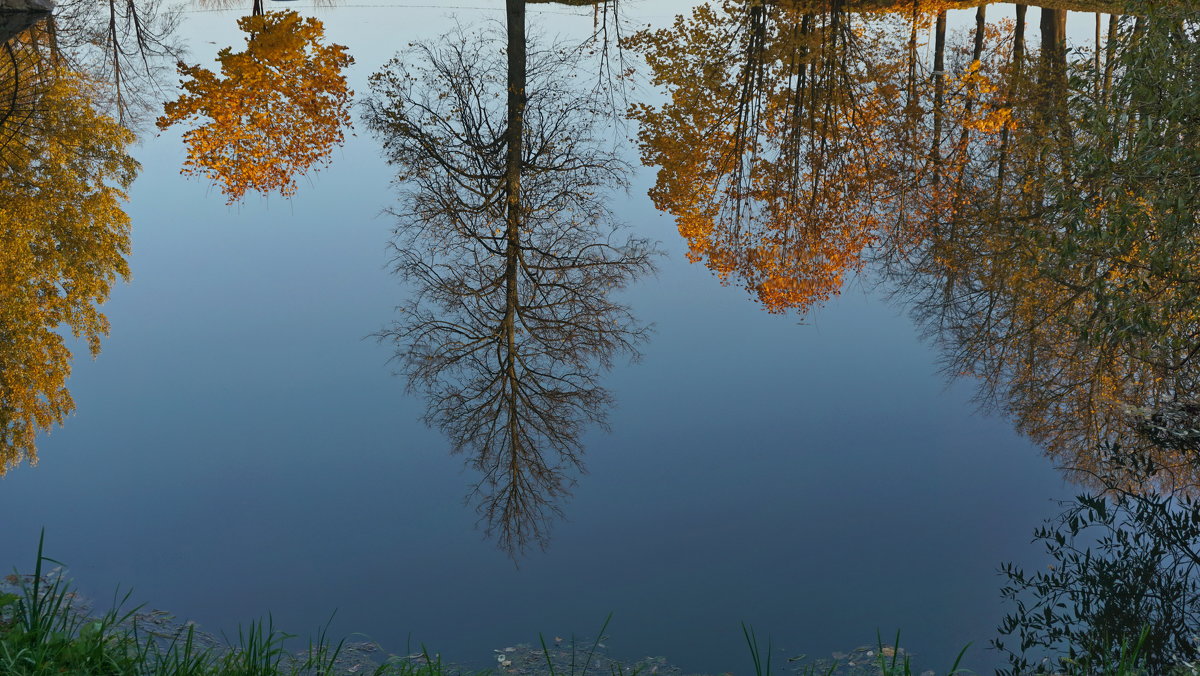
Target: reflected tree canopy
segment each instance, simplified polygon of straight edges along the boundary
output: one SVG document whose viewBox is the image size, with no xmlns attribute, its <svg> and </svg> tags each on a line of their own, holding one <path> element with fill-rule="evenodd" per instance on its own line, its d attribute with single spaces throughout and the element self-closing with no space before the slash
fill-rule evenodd
<svg viewBox="0 0 1200 676">
<path fill-rule="evenodd" d="M 297 13 L 289 11 L 260 14 L 239 19 L 239 27 L 247 33 L 245 51 L 234 53 L 230 47 L 219 51 L 220 76 L 202 67 L 179 64 L 184 92 L 178 100 L 167 103 L 157 125 L 162 130 L 175 124 L 198 125 L 183 134 L 189 151 L 182 173 L 204 175 L 218 184 L 232 203 L 241 200 L 247 191 L 279 192 L 286 197 L 296 193 L 295 177 L 328 163 L 329 154 L 344 141 L 343 127 L 350 123 L 349 107 L 352 95 L 342 71 L 354 61 L 342 45 L 325 45 L 323 24 L 315 18 L 302 19 Z"/>
<path fill-rule="evenodd" d="M 24 460 L 36 461 L 35 435 L 59 423 L 74 407 L 65 383 L 71 371 L 71 352 L 59 330 L 64 327 L 87 343 L 94 356 L 109 324 L 97 307 L 106 300 L 114 282 L 128 275 L 129 221 L 121 204 L 139 166 L 125 151 L 134 138 L 128 130 L 99 110 L 96 101 L 107 86 L 68 68 L 51 45 L 49 23 L 42 22 L 5 43 L 0 61 L 0 90 L 6 95 L 0 102 L 0 474 Z"/>
<path fill-rule="evenodd" d="M 621 234 L 606 203 L 607 193 L 625 185 L 627 168 L 602 139 L 604 96 L 574 86 L 570 77 L 581 65 L 578 48 L 526 48 L 522 3 L 512 3 L 506 37 L 487 31 L 454 33 L 434 43 L 419 43 L 373 76 L 365 116 L 396 169 L 403 197 L 395 213 L 395 269 L 417 292 L 403 308 L 403 318 L 382 335 L 397 344 L 397 354 L 412 387 L 427 396 L 426 422 L 446 432 L 456 453 L 482 474 L 471 495 L 486 531 L 514 556 L 531 544 L 545 545 L 551 523 L 577 472 L 583 469 L 580 435 L 589 424 L 603 424 L 611 398 L 597 380 L 620 353 L 633 356 L 647 332 L 612 295 L 652 268 L 653 249 L 647 241 Z M 500 40 L 508 40 L 505 56 L 498 55 Z"/>
<path fill-rule="evenodd" d="M 681 234 L 688 242 L 692 261 L 702 261 L 724 280 L 736 279 L 771 311 L 808 307 L 838 291 L 845 271 L 857 267 L 862 249 L 874 240 L 887 200 L 888 159 L 880 151 L 893 131 L 887 123 L 895 96 L 895 68 L 876 69 L 868 60 L 870 52 L 897 49 L 879 32 L 880 40 L 865 36 L 853 15 L 836 6 L 819 10 L 792 3 L 769 4 L 750 0 L 700 4 L 689 17 L 678 17 L 671 28 L 639 32 L 626 43 L 646 56 L 654 83 L 667 88 L 671 100 L 659 109 L 641 103 L 631 110 L 639 124 L 643 162 L 659 167 L 657 182 L 650 195 L 658 208 L 674 215 Z"/>
<path fill-rule="evenodd" d="M 980 30 L 970 47 L 958 50 L 945 44 L 945 10 L 933 16 L 920 4 L 909 4 L 912 14 L 860 12 L 842 1 L 765 3 L 754 0 L 726 0 L 702 5 L 667 29 L 636 33 L 626 43 L 646 55 L 655 84 L 665 87 L 671 99 L 663 106 L 636 105 L 630 111 L 639 124 L 642 160 L 659 171 L 651 196 L 657 207 L 674 215 L 694 261 L 702 261 L 723 279 L 744 285 L 768 311 L 805 310 L 839 292 L 846 274 L 861 268 L 867 248 L 885 241 L 903 251 L 924 235 L 930 215 L 943 213 L 953 200 L 942 177 L 955 174 L 967 160 L 968 130 L 1004 126 L 1004 108 L 979 106 L 975 100 L 996 87 L 978 64 L 993 62 L 1000 36 Z M 918 38 L 937 21 L 935 61 L 929 65 L 917 56 L 924 44 Z"/>
<path fill-rule="evenodd" d="M 1160 467 L 1177 468 L 1191 482 L 1200 423 L 1195 364 L 1200 338 L 1197 328 L 1197 110 L 1196 16 L 1187 10 L 1113 16 L 1093 47 L 1067 49 L 1063 8 L 1038 10 L 1038 44 L 1027 42 L 1028 12 L 1018 4 L 1015 21 L 986 22 L 986 5 L 975 8 L 976 26 L 962 33 L 947 32 L 945 5 L 890 3 L 863 11 L 860 3 L 727 1 L 702 5 L 667 29 L 638 33 L 627 42 L 646 56 L 655 82 L 670 94 L 662 107 L 634 106 L 644 162 L 658 169 L 654 203 L 674 215 L 694 259 L 747 288 L 769 311 L 806 310 L 837 292 L 846 274 L 869 260 L 879 262 L 931 335 L 943 345 L 949 372 L 979 378 L 982 399 L 1009 411 L 1019 427 L 1066 467 L 1085 471 L 1100 444 L 1154 452 Z"/>
<path fill-rule="evenodd" d="M 1118 18 L 1103 53 L 1065 60 L 1061 54 L 1040 54 L 1030 64 L 1033 96 L 1013 99 L 1014 126 L 961 184 L 955 227 L 931 236 L 916 263 L 919 315 L 945 346 L 951 370 L 980 378 L 984 398 L 1005 408 L 1024 431 L 1067 468 L 1090 473 L 1099 446 L 1145 451 L 1164 469 L 1162 478 L 1196 483 L 1197 419 L 1198 273 L 1197 178 L 1200 174 L 1200 79 L 1197 16 L 1158 12 L 1152 16 Z M 1061 97 L 1038 96 L 1047 86 L 1063 87 Z"/>
</svg>

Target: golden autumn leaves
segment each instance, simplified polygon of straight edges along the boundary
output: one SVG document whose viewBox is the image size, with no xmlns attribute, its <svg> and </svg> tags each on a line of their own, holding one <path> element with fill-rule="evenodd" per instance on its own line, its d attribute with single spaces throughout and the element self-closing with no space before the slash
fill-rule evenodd
<svg viewBox="0 0 1200 676">
<path fill-rule="evenodd" d="M 1111 17 L 1104 44 L 1068 50 L 1063 38 L 1064 10 L 1038 9 L 1038 45 L 1026 46 L 1024 7 L 1013 21 L 987 23 L 981 6 L 975 27 L 956 38 L 922 5 L 879 7 L 890 14 L 857 13 L 855 3 L 725 1 L 703 4 L 665 29 L 640 32 L 625 43 L 646 55 L 653 82 L 668 91 L 665 105 L 634 105 L 643 162 L 659 170 L 651 198 L 674 217 L 694 261 L 702 261 L 725 281 L 742 284 L 768 311 L 807 310 L 839 291 L 845 275 L 860 268 L 870 254 L 944 350 L 949 372 L 978 378 L 981 399 L 1008 412 L 1019 428 L 1067 468 L 1084 473 L 1095 467 L 1098 448 L 1147 451 L 1161 465 L 1176 468 L 1171 480 L 1200 485 L 1194 461 L 1200 421 L 1194 393 L 1200 388 L 1200 307 L 1197 171 L 1200 39 L 1193 14 Z M 933 63 L 916 55 L 933 51 Z"/>
<path fill-rule="evenodd" d="M 638 126 L 643 163 L 658 167 L 657 181 L 650 194 L 657 208 L 672 214 L 694 261 L 703 262 L 722 279 L 743 285 L 769 312 L 805 311 L 838 293 L 846 276 L 860 268 L 867 247 L 885 242 L 902 248 L 925 231 L 929 215 L 949 207 L 954 166 L 968 155 L 967 148 L 955 153 L 958 132 L 970 129 L 996 137 L 1008 126 L 1007 105 L 993 95 L 995 71 L 980 71 L 979 61 L 992 55 L 997 41 L 993 35 L 984 54 L 962 54 L 951 75 L 933 72 L 918 54 L 917 36 L 926 34 L 932 22 L 924 7 L 909 18 L 858 11 L 856 3 L 820 2 L 763 3 L 740 0 L 704 3 L 666 29 L 640 31 L 625 42 L 647 58 L 652 82 L 668 91 L 669 101 L 661 106 L 635 104 L 630 111 Z"/>
<path fill-rule="evenodd" d="M 36 435 L 61 423 L 75 407 L 66 385 L 73 357 L 61 330 L 85 340 L 94 356 L 109 325 L 100 309 L 116 280 L 127 277 L 131 225 L 122 205 L 139 166 L 126 151 L 135 133 L 105 112 L 109 84 L 72 70 L 45 25 L 37 25 L 6 41 L 7 58 L 0 62 L 0 258 L 0 475 L 23 461 L 36 462 Z M 348 124 L 351 93 L 340 71 L 353 61 L 340 45 L 322 45 L 322 23 L 284 11 L 240 20 L 240 27 L 249 34 L 245 52 L 220 51 L 220 76 L 198 66 L 182 66 L 184 95 L 167 105 L 158 125 L 203 122 L 184 134 L 190 153 L 183 173 L 198 173 L 214 179 L 234 203 L 249 190 L 295 193 L 295 176 L 320 166 L 343 137 L 341 128 Z"/>
<path fill-rule="evenodd" d="M 5 49 L 11 57 L 0 62 L 0 85 L 6 93 L 0 113 L 0 475 L 23 461 L 36 462 L 35 434 L 60 423 L 75 407 L 65 383 L 71 371 L 71 353 L 61 332 L 64 328 L 85 341 L 93 354 L 99 351 L 100 340 L 108 331 L 108 321 L 97 307 L 106 300 L 114 282 L 128 275 L 129 219 L 121 206 L 139 165 L 125 152 L 134 135 L 93 105 L 100 84 L 82 74 L 52 65 L 55 57 L 43 26 L 36 26 L 10 40 Z"/>
<path fill-rule="evenodd" d="M 247 191 L 278 192 L 287 198 L 296 192 L 295 177 L 326 164 L 332 149 L 344 141 L 343 127 L 350 124 L 351 92 L 341 71 L 353 62 L 343 46 L 322 44 L 324 33 L 322 22 L 287 11 L 244 17 L 237 23 L 247 35 L 246 50 L 234 53 L 230 47 L 219 51 L 220 76 L 200 66 L 179 64 L 184 92 L 178 100 L 167 103 L 157 125 L 162 130 L 176 124 L 199 124 L 182 135 L 189 151 L 182 173 L 203 175 L 217 183 L 232 203 L 240 201 Z"/>
<path fill-rule="evenodd" d="M 658 207 L 673 214 L 693 258 L 748 289 L 769 311 L 806 310 L 831 297 L 874 250 L 906 286 L 925 324 L 940 332 L 954 371 L 978 377 L 986 395 L 1012 414 L 1019 427 L 1057 456 L 1078 465 L 1098 442 L 1138 443 L 1134 423 L 1189 409 L 1185 398 L 1197 389 L 1197 265 L 1195 174 L 1197 88 L 1184 78 L 1196 65 L 1138 72 L 1154 55 L 1121 64 L 1134 35 L 1115 32 L 1115 50 L 1094 61 L 1066 59 L 1062 44 L 1027 50 L 1017 32 L 990 24 L 945 50 L 941 67 L 915 57 L 935 19 L 921 10 L 913 17 L 851 14 L 827 4 L 727 2 L 706 4 L 663 31 L 640 33 L 626 43 L 646 55 L 654 80 L 671 94 L 663 106 L 635 105 L 643 160 L 660 172 L 651 196 Z M 125 268 L 129 224 L 119 205 L 135 167 L 123 150 L 130 136 L 114 122 L 80 107 L 87 80 L 66 74 L 38 94 L 46 110 L 44 135 L 2 156 L 14 173 L 36 152 L 48 158 L 40 174 L 60 197 L 16 185 L 15 173 L 2 175 L 0 282 L 3 369 L 0 379 L 0 468 L 33 456 L 33 434 L 56 424 L 72 407 L 65 385 L 71 357 L 53 328 L 65 324 L 96 347 L 107 326 L 97 307 Z M 324 44 L 321 23 L 288 12 L 242 19 L 246 48 L 219 52 L 220 72 L 183 65 L 183 96 L 167 105 L 159 126 L 189 125 L 186 173 L 208 176 L 235 203 L 248 191 L 294 193 L 296 176 L 324 165 L 349 121 L 350 92 L 341 72 L 351 61 L 341 46 Z M 80 175 L 64 152 L 71 147 L 96 148 L 89 156 L 106 159 Z M 1138 82 L 1178 94 L 1179 110 L 1168 110 Z M 1068 73 L 1092 89 L 1056 98 Z M 1179 36 L 1162 27 L 1164 44 L 1195 44 L 1195 34 Z M 409 161 L 410 180 L 429 180 L 435 170 Z M 90 199 L 75 213 L 77 194 Z"/>
</svg>

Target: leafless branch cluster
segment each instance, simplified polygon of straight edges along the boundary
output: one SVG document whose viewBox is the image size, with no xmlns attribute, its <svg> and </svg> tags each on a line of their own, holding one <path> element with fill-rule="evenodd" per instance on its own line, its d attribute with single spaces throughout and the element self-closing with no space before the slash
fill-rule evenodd
<svg viewBox="0 0 1200 676">
<path fill-rule="evenodd" d="M 647 331 L 612 294 L 653 269 L 654 247 L 646 240 L 621 234 L 606 203 L 607 193 L 625 185 L 628 166 L 599 140 L 603 99 L 571 85 L 579 50 L 548 47 L 527 53 L 525 109 L 513 116 L 508 65 L 498 49 L 496 32 L 460 30 L 440 40 L 416 44 L 373 76 L 364 119 L 382 142 L 403 190 L 393 242 L 395 271 L 416 289 L 415 297 L 401 308 L 403 317 L 380 336 L 394 342 L 411 387 L 427 396 L 426 422 L 446 432 L 454 450 L 483 475 L 472 492 L 485 530 L 512 554 L 547 541 L 548 529 L 583 462 L 580 436 L 588 424 L 603 425 L 611 398 L 597 381 L 619 353 L 635 357 Z M 514 145 L 507 135 L 511 119 L 523 120 L 519 162 L 510 161 Z"/>
<path fill-rule="evenodd" d="M 181 18 L 179 6 L 169 6 L 165 0 L 62 0 L 55 11 L 54 26 L 56 45 L 68 68 L 85 73 L 104 85 L 103 98 L 96 103 L 124 125 L 132 127 L 146 121 L 158 104 L 164 83 L 174 75 L 175 64 L 184 52 L 175 34 Z"/>
</svg>

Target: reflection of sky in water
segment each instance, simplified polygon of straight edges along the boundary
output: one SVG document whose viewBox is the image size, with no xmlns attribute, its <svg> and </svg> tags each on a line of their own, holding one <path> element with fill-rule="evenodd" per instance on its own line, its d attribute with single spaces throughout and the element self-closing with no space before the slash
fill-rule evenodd
<svg viewBox="0 0 1200 676">
<path fill-rule="evenodd" d="M 0 489 L 4 565 L 30 560 L 39 526 L 47 526 L 50 554 L 68 562 L 85 590 L 101 599 L 118 583 L 137 585 L 135 597 L 217 629 L 271 610 L 278 625 L 303 633 L 338 608 L 337 632 L 361 630 L 398 653 L 409 635 L 454 659 L 486 661 L 492 649 L 546 634 L 589 633 L 613 610 L 610 645 L 619 657 L 663 654 L 688 670 L 748 670 L 738 620 L 751 622 L 791 654 L 844 650 L 902 628 L 905 644 L 943 670 L 961 644 L 975 641 L 970 666 L 985 667 L 984 646 L 1002 613 L 995 570 L 1001 559 L 1036 559 L 1029 533 L 1065 490 L 1045 459 L 1000 419 L 974 415 L 969 382 L 946 387 L 930 350 L 901 311 L 856 286 L 806 320 L 765 314 L 738 288 L 722 288 L 703 267 L 686 264 L 670 218 L 654 212 L 644 195 L 653 175 L 641 172 L 628 198 L 614 200 L 620 216 L 668 250 L 659 275 L 636 286 L 629 297 L 637 315 L 657 327 L 642 364 L 619 367 L 604 380 L 618 400 L 610 434 L 587 434 L 588 467 L 548 553 L 529 556 L 518 570 L 473 528 L 474 513 L 460 503 L 469 480 L 441 437 L 416 421 L 423 407 L 388 370 L 389 347 L 363 337 L 388 323 L 402 290 L 385 267 L 390 175 L 372 138 L 360 129 L 327 170 L 302 184 L 295 200 L 256 199 L 228 209 L 218 191 L 176 175 L 185 152 L 175 132 L 147 139 L 134 152 L 146 166 L 133 191 L 134 282 L 118 288 L 107 308 L 114 329 L 98 361 L 78 360 L 71 386 L 80 412 L 40 444 L 40 466 L 13 470 Z M 349 71 L 353 87 L 365 93 L 365 77 L 411 39 L 440 34 L 450 23 L 447 10 L 354 4 L 311 11 L 326 22 L 328 39 L 349 45 L 358 63 Z M 192 60 L 206 62 L 219 46 L 241 43 L 233 12 L 197 12 L 187 16 Z M 531 8 L 548 33 L 590 27 L 591 9 Z M 635 23 L 664 23 L 690 2 L 631 4 Z M 459 10 L 459 17 L 501 19 L 499 11 Z"/>
</svg>

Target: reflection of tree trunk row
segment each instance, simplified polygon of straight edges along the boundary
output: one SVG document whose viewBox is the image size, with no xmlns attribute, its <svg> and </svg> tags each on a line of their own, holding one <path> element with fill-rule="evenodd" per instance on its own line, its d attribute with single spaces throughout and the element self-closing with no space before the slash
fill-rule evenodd
<svg viewBox="0 0 1200 676">
<path fill-rule="evenodd" d="M 1123 11 L 1127 5 L 1121 0 L 1045 0 L 1032 6 L 1042 8 L 1087 12 L 1099 12 L 1106 13 Z M 880 11 L 909 12 L 912 6 L 912 0 L 846 0 L 845 10 L 852 12 L 875 12 Z M 1009 0 L 940 0 L 934 4 L 940 9 L 970 9 L 991 4 L 1007 4 Z M 769 4 L 773 4 L 802 9 L 821 9 L 824 0 L 766 0 Z M 572 5 L 604 5 L 613 0 L 526 0 L 530 3 L 546 3 Z"/>
<path fill-rule="evenodd" d="M 1112 13 L 1124 13 L 1128 4 L 1122 0 L 1043 0 L 1042 2 L 1029 4 L 1033 7 L 1064 11 Z M 877 12 L 906 14 L 911 12 L 913 0 L 846 0 L 846 12 Z M 949 10 L 971 9 L 992 4 L 1010 4 L 1010 0 L 936 0 L 932 2 L 917 0 L 925 13 Z M 825 0 L 772 0 L 776 4 L 792 7 L 820 7 Z"/>
<path fill-rule="evenodd" d="M 1007 408 L 1020 428 L 1065 463 L 1087 463 L 1089 447 L 1114 441 L 1145 448 L 1137 425 L 1175 400 L 1191 407 L 1200 369 L 1178 353 L 1200 336 L 1191 302 L 1199 301 L 1196 190 L 1187 183 L 1200 169 L 1195 116 L 1200 107 L 1200 27 L 1186 8 L 1164 8 L 1164 16 L 1111 16 L 1107 32 L 1098 22 L 1096 43 L 1068 50 L 1063 6 L 1039 11 L 1040 41 L 1031 49 L 1026 39 L 1027 5 L 1016 6 L 1016 22 L 989 26 L 984 6 L 977 7 L 973 29 L 955 37 L 942 10 L 888 17 L 853 13 L 854 4 L 776 3 L 766 9 L 765 41 L 746 2 L 697 12 L 671 29 L 641 32 L 630 44 L 647 55 L 657 83 L 668 89 L 667 105 L 636 108 L 645 163 L 660 167 L 652 198 L 674 216 L 695 260 L 706 262 L 723 280 L 743 283 L 769 311 L 803 310 L 837 292 L 841 278 L 831 274 L 815 285 L 813 267 L 836 260 L 840 271 L 854 271 L 868 253 L 883 264 L 914 300 L 921 320 L 946 345 L 951 369 L 980 377 L 982 397 Z M 749 42 L 760 63 L 788 64 L 757 78 L 758 125 L 726 124 L 745 103 L 749 77 L 714 74 L 705 64 L 726 64 L 726 73 L 747 73 L 743 48 Z M 790 204 L 800 184 L 818 186 L 804 211 L 774 220 L 776 205 Z M 784 152 L 800 127 L 810 134 L 797 162 Z M 875 247 L 866 253 L 844 235 L 857 227 Z M 741 161 L 749 177 L 733 182 L 720 170 Z M 827 31 L 850 24 L 854 39 L 841 43 Z M 794 83 L 805 79 L 829 85 L 797 92 Z M 918 59 L 923 35 L 929 35 L 929 62 Z M 785 296 L 773 291 L 790 285 L 805 292 Z M 848 201 L 834 188 L 854 186 Z M 1171 439 L 1200 438 L 1176 429 Z"/>
</svg>

